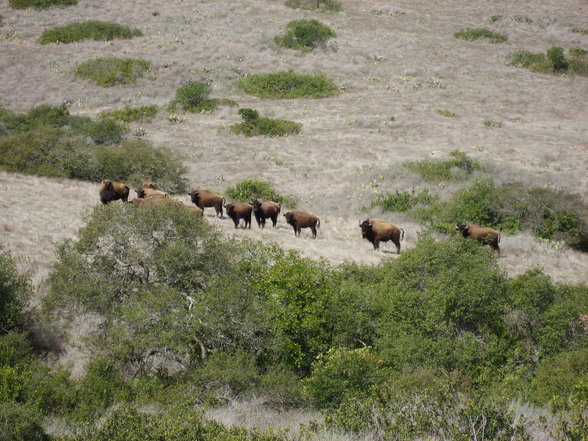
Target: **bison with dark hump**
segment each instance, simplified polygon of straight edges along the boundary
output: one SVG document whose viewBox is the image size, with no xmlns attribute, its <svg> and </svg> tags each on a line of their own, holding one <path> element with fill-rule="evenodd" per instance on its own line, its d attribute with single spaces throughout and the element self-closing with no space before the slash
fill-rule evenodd
<svg viewBox="0 0 588 441">
<path fill-rule="evenodd" d="M 272 201 L 261 199 L 253 199 L 251 203 L 256 220 L 260 228 L 265 228 L 266 218 L 271 218 L 273 227 L 276 227 L 279 214 L 281 210 L 281 205 Z"/>
<path fill-rule="evenodd" d="M 225 198 L 222 196 L 208 190 L 204 190 L 196 189 L 198 190 L 193 190 L 190 194 L 192 202 L 198 207 L 202 210 L 207 207 L 214 207 L 217 215 L 223 218 L 223 205 L 225 202 Z"/>
<path fill-rule="evenodd" d="M 232 202 L 234 203 L 226 204 L 224 206 L 227 214 L 233 221 L 235 225 L 235 228 L 238 228 L 239 223 L 242 218 L 244 220 L 244 224 L 243 228 L 251 227 L 251 221 L 253 206 L 250 204 L 238 202 Z"/>
<path fill-rule="evenodd" d="M 316 216 L 312 214 L 302 211 L 292 211 L 284 214 L 284 218 L 285 217 L 288 224 L 290 224 L 293 228 L 296 236 L 300 236 L 302 228 L 310 228 L 315 239 L 317 235 L 316 227 L 319 226 L 320 228 L 320 219 Z"/>
<path fill-rule="evenodd" d="M 392 241 L 395 245 L 397 249 L 397 253 L 400 254 L 400 243 L 404 236 L 404 230 L 401 228 L 391 223 L 384 220 L 372 218 L 369 218 L 358 224 L 362 231 L 362 237 L 373 243 L 374 250 L 379 250 L 379 246 L 380 242 Z"/>
<path fill-rule="evenodd" d="M 104 204 L 120 199 L 124 202 L 128 202 L 128 196 L 130 190 L 128 186 L 122 183 L 114 181 L 107 179 L 105 179 L 100 182 L 99 191 L 100 200 Z"/>
<path fill-rule="evenodd" d="M 499 245 L 501 237 L 501 234 L 497 231 L 491 228 L 485 227 L 475 224 L 458 224 L 455 229 L 458 231 L 466 238 L 468 237 L 475 240 L 484 245 L 488 245 L 497 252 L 497 255 L 500 255 L 500 249 Z"/>
</svg>

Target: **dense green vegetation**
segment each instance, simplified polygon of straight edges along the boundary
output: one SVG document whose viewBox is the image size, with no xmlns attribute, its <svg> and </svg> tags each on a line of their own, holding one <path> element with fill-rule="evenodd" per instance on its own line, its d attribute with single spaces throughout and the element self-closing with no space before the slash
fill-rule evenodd
<svg viewBox="0 0 588 441">
<path fill-rule="evenodd" d="M 455 150 L 450 153 L 451 159 L 445 160 L 426 160 L 407 162 L 403 165 L 408 169 L 420 175 L 425 180 L 431 182 L 443 180 L 458 179 L 465 179 L 475 171 L 481 169 L 480 164 L 465 153 Z"/>
<path fill-rule="evenodd" d="M 488 39 L 493 43 L 497 43 L 507 41 L 507 36 L 484 28 L 468 28 L 454 33 L 454 37 L 466 40 L 476 40 L 481 38 Z"/>
<path fill-rule="evenodd" d="M 77 4 L 77 0 L 8 0 L 8 4 L 13 8 L 18 9 L 23 9 L 31 7 L 41 9 L 45 9 L 54 6 L 68 6 Z"/>
<path fill-rule="evenodd" d="M 40 44 L 61 43 L 70 43 L 89 39 L 100 40 L 126 39 L 144 35 L 139 29 L 134 29 L 115 23 L 91 20 L 89 21 L 73 23 L 64 26 L 60 26 L 50 29 L 44 31 L 39 39 Z"/>
<path fill-rule="evenodd" d="M 231 126 L 231 130 L 236 134 L 241 134 L 248 137 L 257 136 L 265 136 L 274 137 L 294 135 L 298 134 L 301 130 L 303 124 L 285 120 L 260 117 L 256 110 L 246 108 L 242 108 L 238 110 L 244 121 Z"/>
<path fill-rule="evenodd" d="M 339 12 L 343 10 L 341 2 L 337 0 L 286 0 L 285 5 L 291 8 L 296 9 L 303 9 L 317 11 L 325 13 L 330 13 Z"/>
<path fill-rule="evenodd" d="M 288 48 L 309 51 L 318 45 L 323 44 L 330 38 L 336 37 L 335 31 L 327 25 L 321 23 L 317 20 L 295 20 L 288 23 L 286 33 L 275 37 L 274 41 L 280 46 Z"/>
<path fill-rule="evenodd" d="M 90 79 L 100 86 L 108 87 L 118 84 L 126 84 L 133 83 L 149 69 L 150 65 L 149 61 L 141 59 L 109 57 L 107 58 L 100 58 L 89 60 L 79 63 L 74 71 L 75 74 L 83 78 Z"/>
<path fill-rule="evenodd" d="M 563 47 L 553 47 L 549 48 L 546 54 L 532 52 L 524 50 L 516 52 L 510 55 L 508 63 L 520 67 L 524 67 L 537 72 L 570 73 L 584 75 L 588 75 L 588 57 L 580 51 L 574 51 L 570 50 L 570 57 L 566 59 Z"/>
<path fill-rule="evenodd" d="M 197 82 L 192 82 L 182 86 L 176 90 L 176 95 L 175 99 L 171 104 L 171 110 L 175 109 L 176 105 L 180 105 L 183 110 L 194 113 L 205 112 L 210 112 L 222 105 L 235 106 L 237 102 L 227 99 L 210 98 L 209 96 L 212 91 L 211 85 L 207 83 Z"/>
<path fill-rule="evenodd" d="M 43 105 L 32 109 L 28 113 L 16 114 L 5 109 L 0 109 L 0 167 L 6 170 L 42 176 L 70 178 L 93 181 L 98 181 L 107 177 L 133 185 L 139 184 L 146 180 L 158 182 L 161 187 L 167 191 L 175 192 L 186 191 L 187 182 L 184 176 L 186 170 L 180 159 L 165 147 L 156 148 L 145 140 L 124 140 L 129 129 L 108 118 L 95 121 L 89 118 L 70 115 L 65 105 L 56 107 Z"/>
<path fill-rule="evenodd" d="M 496 440 L 529 440 L 528 425 L 509 411 L 509 400 L 523 399 L 538 404 L 553 403 L 553 431 L 555 438 L 582 433 L 585 428 L 588 331 L 585 321 L 588 310 L 588 287 L 556 284 L 537 268 L 510 279 L 499 267 L 492 251 L 458 235 L 444 242 L 425 236 L 399 257 L 374 266 L 351 264 L 335 266 L 258 242 L 225 240 L 216 229 L 181 206 L 113 204 L 96 207 L 75 241 L 63 242 L 49 280 L 50 291 L 43 301 L 45 318 L 59 318 L 64 324 L 84 312 L 103 317 L 100 332 L 84 340 L 93 355 L 83 379 L 71 380 L 66 367 L 52 371 L 41 362 L 22 327 L 22 303 L 30 289 L 7 252 L 0 253 L 0 293 L 12 320 L 0 330 L 0 431 L 7 440 L 31 439 L 69 441 L 147 439 L 173 441 L 191 437 L 215 440 L 284 440 L 287 434 L 225 427 L 205 420 L 201 409 L 235 399 L 263 396 L 266 403 L 281 406 L 313 405 L 326 411 L 325 429 L 353 433 L 377 432 L 387 439 L 404 440 L 443 435 L 458 440 L 470 440 L 471 430 L 479 430 Z M 45 433 L 44 415 L 61 419 L 72 435 L 50 436 Z M 322 427 L 317 423 L 299 436 L 300 440 Z M 157 409 L 150 416 L 139 409 Z"/>
<path fill-rule="evenodd" d="M 232 200 L 249 203 L 252 199 L 259 198 L 273 201 L 287 207 L 295 208 L 297 204 L 297 200 L 291 196 L 279 193 L 269 182 L 257 180 L 244 180 L 225 190 L 225 195 Z"/>
<path fill-rule="evenodd" d="M 104 120 L 109 118 L 127 123 L 141 121 L 149 121 L 157 115 L 158 109 L 158 105 L 147 105 L 135 107 L 125 106 L 126 108 L 101 112 L 98 116 Z"/>
<path fill-rule="evenodd" d="M 262 98 L 297 98 L 308 97 L 319 98 L 331 96 L 336 94 L 338 89 L 335 83 L 330 79 L 321 74 L 299 74 L 292 71 L 284 71 L 282 72 L 250 75 L 238 81 L 236 85 L 246 93 Z"/>
</svg>

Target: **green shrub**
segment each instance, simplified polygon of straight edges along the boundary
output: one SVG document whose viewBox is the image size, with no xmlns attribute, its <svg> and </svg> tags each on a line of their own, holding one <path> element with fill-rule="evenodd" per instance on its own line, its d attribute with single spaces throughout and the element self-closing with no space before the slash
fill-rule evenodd
<svg viewBox="0 0 588 441">
<path fill-rule="evenodd" d="M 370 209 L 380 205 L 385 211 L 405 212 L 411 209 L 417 205 L 429 205 L 437 201 L 439 197 L 430 193 L 428 189 L 424 189 L 417 193 L 413 188 L 411 192 L 406 191 L 400 192 L 398 190 L 393 194 L 381 195 L 370 205 Z"/>
<path fill-rule="evenodd" d="M 172 111 L 178 103 L 181 106 L 183 110 L 194 113 L 205 112 L 210 112 L 222 105 L 235 106 L 237 102 L 227 99 L 211 99 L 209 96 L 212 90 L 211 86 L 207 83 L 197 82 L 192 82 L 180 87 L 176 91 L 176 98 L 171 104 Z"/>
<path fill-rule="evenodd" d="M 5 170 L 34 175 L 52 177 L 60 177 L 95 181 L 101 178 L 100 167 L 90 145 L 82 141 L 69 136 L 63 129 L 57 129 L 42 127 L 27 132 L 0 140 L 0 166 Z"/>
<path fill-rule="evenodd" d="M 387 377 L 382 361 L 372 351 L 368 346 L 363 348 L 353 350 L 332 348 L 323 356 L 319 356 L 313 364 L 312 375 L 305 380 L 304 392 L 318 408 L 331 408 L 339 406 L 345 399 L 354 396 L 367 396 L 371 387 L 380 384 Z"/>
<path fill-rule="evenodd" d="M 157 115 L 158 109 L 158 105 L 144 105 L 146 106 L 133 107 L 127 106 L 123 109 L 102 112 L 99 114 L 99 118 L 106 119 L 110 118 L 128 123 L 138 121 L 149 121 Z"/>
<path fill-rule="evenodd" d="M 252 109 L 243 108 L 238 110 L 245 122 L 235 124 L 230 126 L 232 131 L 236 134 L 241 134 L 248 137 L 257 136 L 268 136 L 273 137 L 295 135 L 301 132 L 302 124 L 285 120 L 260 117 L 258 112 Z"/>
<path fill-rule="evenodd" d="M 457 115 L 453 112 L 447 109 L 437 109 L 436 111 L 439 115 L 447 117 L 453 117 Z"/>
<path fill-rule="evenodd" d="M 324 44 L 329 38 L 336 37 L 335 31 L 328 26 L 323 24 L 316 20 L 298 20 L 290 21 L 287 25 L 287 30 L 285 34 L 274 38 L 275 43 L 286 48 L 305 50 L 311 50 L 319 44 Z"/>
<path fill-rule="evenodd" d="M 77 0 L 8 0 L 9 5 L 13 8 L 18 9 L 23 9 L 31 7 L 42 9 L 48 8 L 54 6 L 68 6 L 77 4 Z"/>
<path fill-rule="evenodd" d="M 99 58 L 85 61 L 78 64 L 75 70 L 75 74 L 83 78 L 91 79 L 98 85 L 107 87 L 117 84 L 127 84 L 136 82 L 137 78 L 142 76 L 144 72 L 148 70 L 150 66 L 150 62 L 142 59 L 124 58 L 108 57 L 110 58 Z"/>
<path fill-rule="evenodd" d="M 565 59 L 564 50 L 560 47 L 551 47 L 547 52 L 547 57 L 551 62 L 554 71 L 563 71 L 567 70 L 569 65 Z"/>
<path fill-rule="evenodd" d="M 476 40 L 482 38 L 491 40 L 491 42 L 496 43 L 507 41 L 507 36 L 484 28 L 466 28 L 466 29 L 454 33 L 454 38 L 460 38 L 466 40 Z"/>
<path fill-rule="evenodd" d="M 0 335 L 20 327 L 23 323 L 22 310 L 30 289 L 29 283 L 26 277 L 19 274 L 16 269 L 16 263 L 7 250 L 0 244 Z"/>
<path fill-rule="evenodd" d="M 573 28 L 572 27 L 571 32 L 577 33 L 588 34 L 588 29 L 577 28 Z"/>
<path fill-rule="evenodd" d="M 476 170 L 480 170 L 481 166 L 478 162 L 469 157 L 466 153 L 455 150 L 450 153 L 452 159 L 446 160 L 425 160 L 413 162 L 408 162 L 404 164 L 406 168 L 421 175 L 421 177 L 427 181 L 431 181 L 457 179 L 462 179 L 468 176 Z"/>
<path fill-rule="evenodd" d="M 44 31 L 39 39 L 40 44 L 61 43 L 68 43 L 80 41 L 88 39 L 99 40 L 128 39 L 137 36 L 143 36 L 142 32 L 138 29 L 134 29 L 114 23 L 92 20 L 89 21 L 73 23 L 64 26 L 60 26 Z"/>
<path fill-rule="evenodd" d="M 286 0 L 285 5 L 288 7 L 295 9 L 299 9 L 314 10 L 325 13 L 339 12 L 343 10 L 341 2 L 334 0 Z"/>
<path fill-rule="evenodd" d="M 26 404 L 11 402 L 0 403 L 0 438 L 4 441 L 50 441 L 51 439 L 44 431 L 42 427 L 43 419 L 41 412 L 33 406 Z"/>
<path fill-rule="evenodd" d="M 237 86 L 242 89 L 245 93 L 262 98 L 293 98 L 310 97 L 319 98 L 331 96 L 337 94 L 337 87 L 333 81 L 320 74 L 298 74 L 292 71 L 261 74 L 255 74 L 244 78 L 237 82 Z"/>
<path fill-rule="evenodd" d="M 498 128 L 502 127 L 503 123 L 502 121 L 486 120 L 484 120 L 483 123 L 486 127 Z"/>
<path fill-rule="evenodd" d="M 156 148 L 146 141 L 142 140 L 130 140 L 115 146 L 101 148 L 96 151 L 96 155 L 102 175 L 114 180 L 138 186 L 146 180 L 157 182 L 160 188 L 171 193 L 177 193 L 187 191 L 187 182 L 184 176 L 187 170 L 181 161 L 169 149 L 164 147 Z"/>
<path fill-rule="evenodd" d="M 65 104 L 59 106 L 41 105 L 33 108 L 26 113 L 19 114 L 15 114 L 6 109 L 0 108 L 0 137 L 4 131 L 3 136 L 21 133 L 34 129 L 41 126 L 58 127 L 62 127 L 66 126 L 77 127 L 85 124 L 91 120 L 89 118 L 79 117 L 70 115 L 67 105 Z"/>
<path fill-rule="evenodd" d="M 547 64 L 547 60 L 545 55 L 540 53 L 535 53 L 525 50 L 512 53 L 509 59 L 509 63 L 514 65 L 520 67 L 532 68 L 536 66 L 540 66 L 543 68 Z"/>
<path fill-rule="evenodd" d="M 572 53 L 574 58 L 568 59 L 565 58 L 563 47 L 551 47 L 546 54 L 536 53 L 532 53 L 528 51 L 521 51 L 511 54 L 508 62 L 518 67 L 525 67 L 537 72 L 553 72 L 558 73 L 565 72 L 569 72 L 581 75 L 588 75 L 588 61 L 581 55 L 577 53 Z"/>
<path fill-rule="evenodd" d="M 244 180 L 225 190 L 225 195 L 229 198 L 233 200 L 247 203 L 256 198 L 270 200 L 291 208 L 296 208 L 297 200 L 293 197 L 288 195 L 284 195 L 278 192 L 269 182 L 256 180 Z"/>
<path fill-rule="evenodd" d="M 94 143 L 98 145 L 105 144 L 107 145 L 116 144 L 122 141 L 123 137 L 129 132 L 128 128 L 118 123 L 113 119 L 108 118 L 89 123 L 80 128 L 80 132 L 91 138 Z"/>
<path fill-rule="evenodd" d="M 571 47 L 568 51 L 571 55 L 578 56 L 583 56 L 588 54 L 588 51 L 584 49 L 576 47 L 572 48 Z"/>
</svg>

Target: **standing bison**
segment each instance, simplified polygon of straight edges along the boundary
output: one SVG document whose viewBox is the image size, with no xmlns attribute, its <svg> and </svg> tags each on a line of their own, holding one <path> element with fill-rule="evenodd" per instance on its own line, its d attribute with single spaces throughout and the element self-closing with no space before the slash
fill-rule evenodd
<svg viewBox="0 0 588 441">
<path fill-rule="evenodd" d="M 277 222 L 279 214 L 281 210 L 281 205 L 272 201 L 261 199 L 253 199 L 251 203 L 253 210 L 257 223 L 260 228 L 265 228 L 266 218 L 271 218 L 273 227 L 276 227 Z"/>
<path fill-rule="evenodd" d="M 469 237 L 485 245 L 488 245 L 497 252 L 497 255 L 500 255 L 500 249 L 499 245 L 501 237 L 500 233 L 494 229 L 474 224 L 458 224 L 456 228 L 465 238 Z"/>
<path fill-rule="evenodd" d="M 238 228 L 239 223 L 242 218 L 244 220 L 244 224 L 243 228 L 251 227 L 251 221 L 253 206 L 247 203 L 233 202 L 234 203 L 226 204 L 224 206 L 227 214 L 233 221 L 235 225 L 235 228 Z"/>
<path fill-rule="evenodd" d="M 379 250 L 379 246 L 380 242 L 385 242 L 391 240 L 395 245 L 397 249 L 397 253 L 400 254 L 400 243 L 404 236 L 404 230 L 393 224 L 384 220 L 369 218 L 358 224 L 362 231 L 362 237 L 373 243 L 374 250 Z"/>
<path fill-rule="evenodd" d="M 310 228 L 312 232 L 314 238 L 316 238 L 317 233 L 316 228 L 318 225 L 320 228 L 320 219 L 316 216 L 312 214 L 302 211 L 293 211 L 283 214 L 288 224 L 290 224 L 293 228 L 296 236 L 300 236 L 302 228 Z"/>
<path fill-rule="evenodd" d="M 100 182 L 99 191 L 100 199 L 103 204 L 106 204 L 112 201 L 121 199 L 124 202 L 128 202 L 128 196 L 130 190 L 128 186 L 122 183 L 114 181 L 107 179 L 105 179 Z"/>
<path fill-rule="evenodd" d="M 223 218 L 223 205 L 225 202 L 225 198 L 222 196 L 207 190 L 193 190 L 190 194 L 192 202 L 198 207 L 203 210 L 206 207 L 214 207 L 217 215 Z"/>
</svg>

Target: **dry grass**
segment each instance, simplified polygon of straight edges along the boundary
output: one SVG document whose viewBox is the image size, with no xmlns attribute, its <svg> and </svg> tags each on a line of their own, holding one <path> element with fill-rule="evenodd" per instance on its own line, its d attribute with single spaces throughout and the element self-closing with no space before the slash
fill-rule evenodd
<svg viewBox="0 0 588 441">
<path fill-rule="evenodd" d="M 588 47 L 588 35 L 570 31 L 586 23 L 585 0 L 572 0 L 565 9 L 551 0 L 538 0 L 531 6 L 524 2 L 506 2 L 490 9 L 487 1 L 397 1 L 393 7 L 382 1 L 344 0 L 344 13 L 321 15 L 320 20 L 337 30 L 337 38 L 327 47 L 305 54 L 277 47 L 271 39 L 292 19 L 313 18 L 313 13 L 286 8 L 281 1 L 249 0 L 237 3 L 226 0 L 94 2 L 84 1 L 66 9 L 14 10 L 0 3 L 3 37 L 0 49 L 0 105 L 22 112 L 35 105 L 71 102 L 71 113 L 89 115 L 122 107 L 170 103 L 178 87 L 190 81 L 212 81 L 212 97 L 228 97 L 269 117 L 302 122 L 304 129 L 298 137 L 251 139 L 236 136 L 222 128 L 241 121 L 236 108 L 224 108 L 210 114 L 178 114 L 185 121 L 172 124 L 163 111 L 150 123 L 132 126 L 158 145 L 165 145 L 185 155 L 192 185 L 219 191 L 245 179 L 268 180 L 279 191 L 302 199 L 300 207 L 320 216 L 322 223 L 318 238 L 312 241 L 306 231 L 297 239 L 281 217 L 278 229 L 235 231 L 230 221 L 205 217 L 231 236 L 270 240 L 313 257 L 324 257 L 335 263 L 350 260 L 374 264 L 384 257 L 396 257 L 385 243 L 381 253 L 375 253 L 358 232 L 359 208 L 369 204 L 374 190 L 408 190 L 420 182 L 397 166 L 403 161 L 445 156 L 455 148 L 494 166 L 505 180 L 510 176 L 578 192 L 588 189 L 588 133 L 585 98 L 578 90 L 588 90 L 588 78 L 544 75 L 505 65 L 506 55 L 517 50 L 544 51 L 551 46 Z M 1 238 L 33 272 L 36 283 L 43 279 L 54 257 L 55 243 L 73 235 L 91 206 L 98 202 L 96 185 L 0 173 Z M 234 86 L 235 81 L 247 74 L 288 70 L 305 73 L 323 72 L 343 88 L 338 96 L 324 99 L 262 100 L 245 95 Z M 576 283 L 588 280 L 588 257 L 568 250 L 555 251 L 525 234 L 503 238 L 504 257 L 499 262 L 512 275 L 539 264 L 557 280 Z M 134 84 L 105 89 L 73 76 L 75 62 L 104 56 L 134 57 L 152 60 L 152 70 Z M 90 19 L 114 22 L 142 29 L 143 37 L 127 40 L 40 46 L 36 39 L 47 28 Z M 497 45 L 481 41 L 473 44 L 453 38 L 455 28 L 487 26 L 493 14 L 503 15 L 492 26 L 509 37 L 509 44 Z M 392 217 L 388 219 L 407 230 L 403 250 L 413 245 L 420 227 Z M 488 119 L 504 122 L 500 130 L 487 130 L 480 122 Z M 452 109 L 460 118 L 440 118 L 434 110 L 441 108 Z"/>
</svg>

